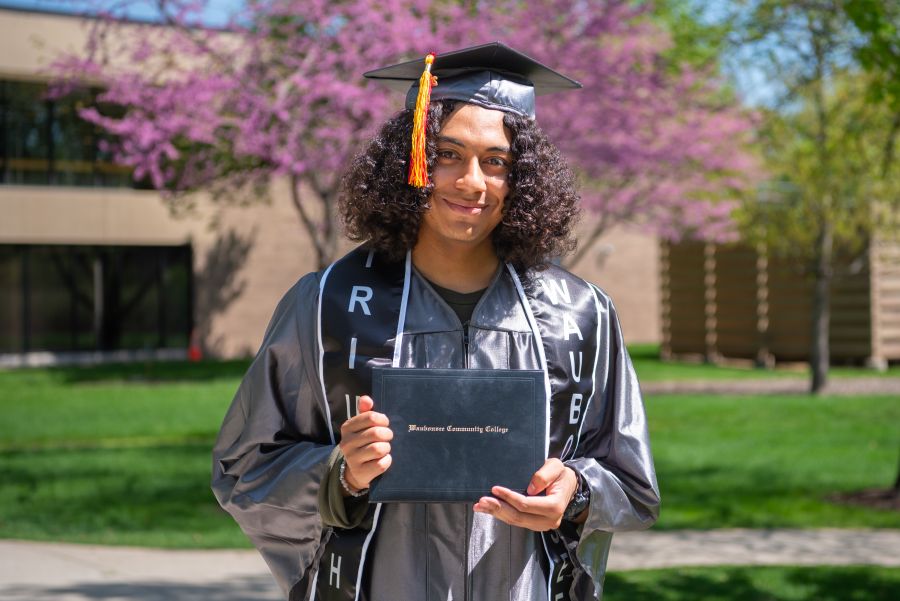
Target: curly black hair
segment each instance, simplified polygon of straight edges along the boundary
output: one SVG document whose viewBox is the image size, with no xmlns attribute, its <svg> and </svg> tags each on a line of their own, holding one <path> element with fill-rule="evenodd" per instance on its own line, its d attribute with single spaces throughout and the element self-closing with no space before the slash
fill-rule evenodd
<svg viewBox="0 0 900 601">
<path fill-rule="evenodd" d="M 492 240 L 498 257 L 519 269 L 540 268 L 556 257 L 561 257 L 575 248 L 572 232 L 579 210 L 579 198 L 574 177 L 560 153 L 533 120 L 510 113 L 504 113 L 504 125 L 511 131 L 513 162 L 508 176 L 509 192 L 505 201 L 502 220 L 492 234 Z M 346 233 L 351 240 L 367 243 L 370 248 L 386 254 L 391 260 L 399 260 L 415 245 L 422 216 L 428 209 L 428 201 L 433 185 L 420 189 L 407 184 L 414 111 L 407 109 L 389 119 L 368 145 L 354 160 L 343 178 L 339 202 L 339 208 Z M 436 140 L 443 122 L 458 103 L 441 99 L 430 104 L 426 133 L 426 152 L 429 175 L 432 171 L 437 152 Z"/>
</svg>

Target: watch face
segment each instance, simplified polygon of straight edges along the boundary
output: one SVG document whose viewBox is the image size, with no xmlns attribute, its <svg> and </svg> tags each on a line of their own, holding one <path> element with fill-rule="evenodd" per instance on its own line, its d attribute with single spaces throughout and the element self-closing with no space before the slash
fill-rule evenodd
<svg viewBox="0 0 900 601">
<path fill-rule="evenodd" d="M 566 510 L 563 517 L 570 520 L 578 516 L 589 504 L 590 497 L 589 492 L 578 490 Z"/>
</svg>

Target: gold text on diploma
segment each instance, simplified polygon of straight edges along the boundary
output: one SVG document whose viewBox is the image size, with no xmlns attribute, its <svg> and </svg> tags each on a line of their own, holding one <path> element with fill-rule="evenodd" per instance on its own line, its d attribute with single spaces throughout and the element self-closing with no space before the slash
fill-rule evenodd
<svg viewBox="0 0 900 601">
<path fill-rule="evenodd" d="M 484 433 L 503 434 L 508 433 L 509 429 L 505 427 L 493 425 L 483 426 L 456 426 L 452 425 L 442 426 L 436 426 L 408 424 L 408 432 L 446 432 L 469 433 L 486 434 Z"/>
</svg>

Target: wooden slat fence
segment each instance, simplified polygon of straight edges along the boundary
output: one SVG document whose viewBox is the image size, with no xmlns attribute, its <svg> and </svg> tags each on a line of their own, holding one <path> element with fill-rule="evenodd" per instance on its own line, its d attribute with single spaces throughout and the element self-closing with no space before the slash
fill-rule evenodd
<svg viewBox="0 0 900 601">
<path fill-rule="evenodd" d="M 720 245 L 696 242 L 664 243 L 661 251 L 663 331 L 662 353 L 664 357 L 698 355 L 714 362 L 722 358 L 750 359 L 760 364 L 770 364 L 775 361 L 808 361 L 811 341 L 812 278 L 797 261 L 777 256 L 768 256 L 764 248 L 754 248 L 745 244 Z M 851 362 L 882 366 L 892 360 L 900 360 L 900 243 L 875 242 L 861 260 L 839 262 L 831 292 L 831 315 L 830 340 L 832 360 L 836 363 Z"/>
</svg>

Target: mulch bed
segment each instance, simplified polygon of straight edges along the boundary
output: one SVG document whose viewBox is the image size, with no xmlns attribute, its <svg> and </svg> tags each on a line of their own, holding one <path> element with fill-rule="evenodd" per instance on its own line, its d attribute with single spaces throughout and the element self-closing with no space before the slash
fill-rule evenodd
<svg viewBox="0 0 900 601">
<path fill-rule="evenodd" d="M 835 494 L 828 497 L 829 501 L 842 504 L 866 507 L 866 508 L 900 512 L 900 490 L 896 489 L 866 489 L 866 490 Z"/>
</svg>

